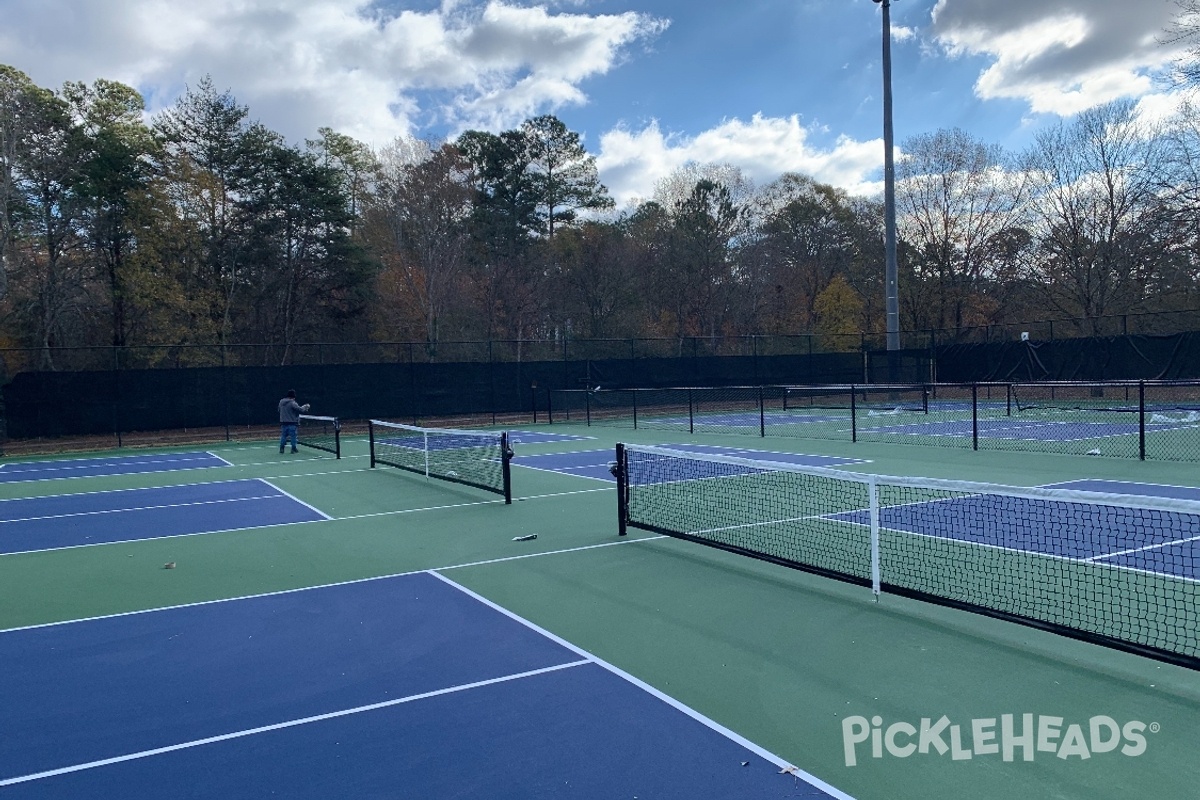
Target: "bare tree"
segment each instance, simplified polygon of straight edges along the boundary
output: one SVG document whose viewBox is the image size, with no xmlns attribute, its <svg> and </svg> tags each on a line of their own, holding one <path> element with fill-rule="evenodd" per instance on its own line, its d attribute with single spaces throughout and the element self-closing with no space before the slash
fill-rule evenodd
<svg viewBox="0 0 1200 800">
<path fill-rule="evenodd" d="M 1095 333 L 1101 316 L 1140 310 L 1157 271 L 1175 247 L 1169 218 L 1152 164 L 1162 158 L 1162 138 L 1137 118 L 1133 102 L 1119 101 L 1087 111 L 1040 134 L 1026 157 L 1025 167 L 1033 182 L 1030 203 L 1032 229 L 1038 241 L 1038 258 L 1032 277 L 1042 285 L 1049 305 L 1064 316 L 1085 318 Z"/>
<path fill-rule="evenodd" d="M 904 295 L 917 305 L 910 310 L 912 319 L 923 328 L 956 329 L 991 322 L 995 304 L 989 301 L 987 289 L 995 276 L 988 258 L 990 240 L 1012 224 L 1023 192 L 1020 175 L 1007 167 L 1001 148 L 979 142 L 962 130 L 952 129 L 916 136 L 903 144 L 904 154 L 897 165 L 897 203 L 901 234 L 911 248 L 915 283 L 904 288 Z"/>
<path fill-rule="evenodd" d="M 392 302 L 406 304 L 419 317 L 425 339 L 429 344 L 438 341 L 440 325 L 448 311 L 464 267 L 470 242 L 467 224 L 471 212 L 472 184 L 470 178 L 470 166 L 456 147 L 446 144 L 434 150 L 424 159 L 403 164 L 381 182 L 382 193 L 371 213 L 373 224 L 370 229 L 374 247 L 385 265 L 384 281 L 397 284 Z"/>
<path fill-rule="evenodd" d="M 1200 0 L 1174 0 L 1179 12 L 1165 31 L 1161 43 L 1167 45 L 1183 45 L 1187 47 L 1186 55 L 1176 61 L 1179 74 L 1187 83 L 1200 84 Z"/>
</svg>

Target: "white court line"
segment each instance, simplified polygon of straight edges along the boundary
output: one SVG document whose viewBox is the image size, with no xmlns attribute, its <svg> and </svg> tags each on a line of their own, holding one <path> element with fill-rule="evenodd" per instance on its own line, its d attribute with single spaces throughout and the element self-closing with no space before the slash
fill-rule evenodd
<svg viewBox="0 0 1200 800">
<path fill-rule="evenodd" d="M 145 614 L 151 614 L 218 604 L 278 596 L 398 578 L 428 572 L 429 567 L 391 574 L 269 592 L 194 602 L 156 608 L 142 609 L 84 618 L 42 623 L 0 630 L 0 635 L 44 628 L 70 625 Z M 662 535 L 651 535 L 571 548 L 450 565 L 432 568 L 438 570 L 448 570 L 499 563 L 506 561 L 586 551 L 606 547 L 658 540 L 666 537 Z"/>
<path fill-rule="evenodd" d="M 839 800 L 855 800 L 850 796 L 771 752 L 621 669 L 484 597 L 434 570 L 429 569 L 428 573 L 496 611 L 617 676 L 688 716 L 696 721 L 771 763 Z"/>
<path fill-rule="evenodd" d="M 596 481 L 601 481 L 607 483 L 612 483 L 616 479 L 596 477 L 597 476 L 575 474 L 572 470 L 593 469 L 601 467 L 607 469 L 613 461 L 602 464 L 583 465 L 568 467 L 562 467 L 555 469 L 541 467 L 537 467 L 518 463 L 514 460 L 511 465 L 524 469 L 558 475 L 562 475 Z"/>
<path fill-rule="evenodd" d="M 262 483 L 268 486 L 298 504 L 307 508 L 327 520 L 333 519 L 332 517 L 308 503 L 301 500 L 294 495 L 276 486 L 266 479 L 257 479 Z"/>
<path fill-rule="evenodd" d="M 278 499 L 286 495 L 286 492 L 281 494 L 219 499 L 156 505 L 127 507 L 112 509 L 99 509 L 95 510 L 0 520 L 0 526 L 5 524 L 101 515 L 153 510 L 213 505 L 236 502 Z M 27 498 L 34 500 L 39 500 L 44 498 Z"/>
<path fill-rule="evenodd" d="M 1191 542 L 1200 541 L 1200 535 L 1163 542 L 1089 557 L 1083 560 L 1090 561 L 1095 561 L 1158 549 Z M 1154 571 L 1146 570 L 1149 574 L 1170 577 L 1181 577 L 1166 573 L 1161 573 Z"/>
<path fill-rule="evenodd" d="M 232 533 L 254 530 L 275 528 L 293 525 L 309 525 L 329 521 L 324 519 L 314 520 L 284 522 L 208 531 L 202 531 L 149 537 L 67 545 L 36 550 L 14 551 L 0 553 L 0 558 L 36 553 L 64 551 L 85 548 L 124 545 L 154 541 L 160 541 L 215 534 Z"/>
<path fill-rule="evenodd" d="M 221 461 L 227 466 L 233 466 L 232 462 L 230 462 L 226 459 L 222 457 L 211 451 L 203 451 L 208 455 Z"/>
<path fill-rule="evenodd" d="M 492 505 L 505 503 L 501 499 L 437 506 L 425 507 L 342 517 L 330 517 L 315 509 L 315 513 L 321 514 L 323 519 L 274 523 L 234 528 L 150 537 L 138 539 L 124 539 L 105 542 L 85 543 L 36 550 L 0 552 L 0 558 L 11 556 L 71 549 L 127 544 L 134 542 L 155 541 L 186 537 L 239 532 L 251 530 L 275 528 L 290 525 L 305 525 L 401 515 L 430 511 L 436 511 L 480 505 Z M 597 489 L 579 490 L 516 498 L 517 501 L 524 501 L 545 499 L 603 491 L 612 491 L 616 487 L 605 487 Z M 242 480 L 257 480 L 265 482 L 271 479 L 238 479 Z M 140 489 L 120 491 L 141 491 Z"/>
<path fill-rule="evenodd" d="M 94 478 L 103 478 L 166 474 L 207 469 L 222 469 L 227 467 L 223 464 L 209 464 L 207 465 L 181 467 L 167 470 L 163 469 L 129 472 L 113 472 L 78 475 L 64 475 L 37 477 L 31 477 L 5 481 L 4 485 L 13 484 L 38 483 L 73 480 L 84 480 Z M 9 470 L 7 474 L 12 475 L 42 475 L 49 470 Z"/>
<path fill-rule="evenodd" d="M 80 497 L 103 494 L 111 494 L 169 490 L 196 487 L 216 486 L 229 483 L 258 482 L 277 480 L 290 477 L 306 477 L 345 474 L 368 471 L 362 468 L 361 470 L 341 470 L 325 473 L 312 473 L 300 475 L 225 478 L 212 481 L 196 481 L 188 483 L 171 483 L 160 486 L 145 486 L 115 489 L 96 489 L 90 491 L 16 497 L 0 498 L 0 503 L 15 502 L 62 497 Z M 53 479 L 54 480 L 74 480 L 84 477 L 111 477 L 109 476 L 76 476 L 71 478 Z M 15 481 L 6 483 L 0 483 L 0 487 L 12 484 L 24 483 L 29 481 Z M 149 473 L 158 475 L 165 473 Z"/>
<path fill-rule="evenodd" d="M 179 751 L 197 747 L 367 712 L 483 687 L 527 678 L 589 664 L 585 659 L 460 685 L 339 711 L 316 715 L 166 746 L 7 779 L 0 780 L 0 787 L 18 784 Z"/>
<path fill-rule="evenodd" d="M 122 456 L 51 460 L 39 462 L 7 462 L 5 467 L 33 467 L 28 469 L 9 469 L 10 473 L 23 474 L 27 473 L 36 474 L 88 469 L 97 466 L 106 466 L 119 467 L 128 465 L 183 464 L 204 460 L 196 456 L 208 456 L 214 458 L 220 458 L 210 453 L 197 451 L 189 454 L 187 458 L 170 458 L 168 453 L 158 457 Z M 143 474 L 142 472 L 113 472 L 93 477 L 114 475 Z M 176 470 L 152 470 L 152 472 L 166 472 Z M 219 465 L 208 464 L 204 467 L 214 467 Z M 66 463 L 63 467 L 53 465 Z M 186 467 L 183 469 L 194 469 L 198 467 Z M 224 459 L 218 459 L 227 464 Z"/>
</svg>

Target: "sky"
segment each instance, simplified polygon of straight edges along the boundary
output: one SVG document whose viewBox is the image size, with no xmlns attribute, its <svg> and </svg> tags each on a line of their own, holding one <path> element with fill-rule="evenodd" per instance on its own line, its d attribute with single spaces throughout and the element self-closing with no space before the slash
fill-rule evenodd
<svg viewBox="0 0 1200 800">
<path fill-rule="evenodd" d="M 688 163 L 733 165 L 759 187 L 787 172 L 803 173 L 856 194 L 877 194 L 882 176 L 882 5 L 870 0 L 210 0 L 0 0 L 0 62 L 21 69 L 38 85 L 56 89 L 66 81 L 120 80 L 143 93 L 151 117 L 205 77 L 248 107 L 251 116 L 299 145 L 327 126 L 381 149 L 400 136 L 443 139 L 469 129 L 504 131 L 535 115 L 552 113 L 581 136 L 619 208 L 652 196 L 658 182 Z M 1180 10 L 1175 0 L 890 0 L 895 141 L 902 148 L 906 137 L 959 127 L 981 141 L 1019 152 L 1041 130 L 1088 108 L 1119 98 L 1135 99 L 1146 115 L 1166 115 L 1179 97 L 1169 78 L 1183 48 L 1164 33 Z"/>
</svg>

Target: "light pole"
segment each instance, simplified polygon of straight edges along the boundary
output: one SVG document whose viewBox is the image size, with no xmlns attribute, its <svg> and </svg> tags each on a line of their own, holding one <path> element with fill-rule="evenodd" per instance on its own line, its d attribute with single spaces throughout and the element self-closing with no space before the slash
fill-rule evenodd
<svg viewBox="0 0 1200 800">
<path fill-rule="evenodd" d="M 898 292 L 897 241 L 896 231 L 894 151 L 892 113 L 891 64 L 890 0 L 872 0 L 881 5 L 882 13 L 883 110 L 884 146 L 884 184 L 885 250 L 885 301 L 887 340 L 887 350 L 892 351 L 900 350 Z"/>
</svg>

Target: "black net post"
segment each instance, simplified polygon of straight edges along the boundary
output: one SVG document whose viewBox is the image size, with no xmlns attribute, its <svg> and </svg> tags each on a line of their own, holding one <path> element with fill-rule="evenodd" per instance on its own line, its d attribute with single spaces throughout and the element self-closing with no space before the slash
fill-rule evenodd
<svg viewBox="0 0 1200 800">
<path fill-rule="evenodd" d="M 762 385 L 758 386 L 758 405 L 760 429 L 760 437 L 765 437 L 765 421 L 764 398 L 764 393 Z"/>
<path fill-rule="evenodd" d="M 971 388 L 972 400 L 972 449 L 978 451 L 978 384 L 973 383 Z"/>
<path fill-rule="evenodd" d="M 615 452 L 616 460 L 612 469 L 613 474 L 617 481 L 618 532 L 619 536 L 627 536 L 628 510 L 628 470 L 626 466 L 626 460 L 625 445 L 617 442 Z"/>
<path fill-rule="evenodd" d="M 552 394 L 551 388 L 546 388 L 547 406 L 547 420 L 548 424 L 553 424 Z"/>
<path fill-rule="evenodd" d="M 857 433 L 856 400 L 856 387 L 852 384 L 850 387 L 850 400 L 851 420 L 852 426 L 851 430 L 852 436 L 852 442 L 857 442 Z"/>
<path fill-rule="evenodd" d="M 341 424 L 339 419 L 335 419 L 333 424 L 334 428 L 335 454 L 336 459 L 341 459 L 341 447 L 340 436 Z"/>
<path fill-rule="evenodd" d="M 1146 455 L 1145 398 L 1145 380 L 1138 382 L 1138 408 L 1139 430 L 1139 460 L 1145 461 Z"/>
<path fill-rule="evenodd" d="M 370 451 L 370 467 L 372 468 L 376 467 L 375 434 L 374 426 L 372 421 L 368 420 L 369 445 Z"/>
<path fill-rule="evenodd" d="M 502 459 L 502 472 L 503 494 L 506 504 L 512 504 L 511 477 L 510 463 L 514 453 L 510 446 L 507 432 L 502 432 L 500 436 Z"/>
<path fill-rule="evenodd" d="M 591 424 L 590 401 L 591 393 L 591 388 L 585 388 L 584 392 L 585 400 L 585 410 L 587 424 L 590 428 Z"/>
</svg>

